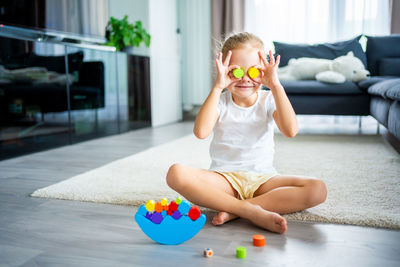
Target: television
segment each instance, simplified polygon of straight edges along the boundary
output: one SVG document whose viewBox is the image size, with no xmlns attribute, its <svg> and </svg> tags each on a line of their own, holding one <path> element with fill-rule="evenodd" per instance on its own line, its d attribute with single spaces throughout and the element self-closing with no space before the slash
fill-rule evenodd
<svg viewBox="0 0 400 267">
<path fill-rule="evenodd" d="M 107 24 L 109 7 L 108 0 L 98 0 L 94 1 L 86 0 L 0 0 L 0 24 L 35 30 L 40 30 L 48 32 L 56 32 L 69 33 L 73 35 L 81 35 L 97 37 L 104 37 L 105 33 L 105 28 Z"/>
<path fill-rule="evenodd" d="M 33 29 L 45 29 L 46 21 L 46 0 L 0 0 L 0 23 L 6 25 L 28 28 Z"/>
</svg>

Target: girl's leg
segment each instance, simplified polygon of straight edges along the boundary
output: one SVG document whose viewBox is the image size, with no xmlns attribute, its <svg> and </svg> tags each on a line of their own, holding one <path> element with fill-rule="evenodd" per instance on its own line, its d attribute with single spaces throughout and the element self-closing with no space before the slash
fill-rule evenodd
<svg viewBox="0 0 400 267">
<path fill-rule="evenodd" d="M 325 201 L 327 194 L 326 186 L 323 181 L 309 177 L 301 176 L 288 176 L 278 175 L 270 179 L 259 187 L 254 194 L 254 198 L 245 200 L 251 203 L 260 206 L 264 209 L 281 214 L 285 214 L 303 210 L 309 208 L 313 207 Z M 222 224 L 237 217 L 237 215 L 224 212 L 220 212 L 215 219 L 216 224 Z"/>
<path fill-rule="evenodd" d="M 219 211 L 223 211 L 237 215 L 243 218 L 248 219 L 257 225 L 268 230 L 275 232 L 284 233 L 287 228 L 285 219 L 277 213 L 268 211 L 258 205 L 245 201 L 240 200 L 235 197 L 236 192 L 221 174 L 210 171 L 177 164 L 173 164 L 169 170 L 166 179 L 169 186 L 190 201 L 198 205 L 211 208 Z"/>
<path fill-rule="evenodd" d="M 326 200 L 327 194 L 326 184 L 321 180 L 315 178 L 303 176 L 288 176 L 280 175 L 272 178 L 265 183 L 261 185 L 255 193 L 251 203 L 259 203 L 264 208 L 281 214 L 285 214 L 303 210 L 309 208 L 313 207 L 322 203 Z"/>
</svg>

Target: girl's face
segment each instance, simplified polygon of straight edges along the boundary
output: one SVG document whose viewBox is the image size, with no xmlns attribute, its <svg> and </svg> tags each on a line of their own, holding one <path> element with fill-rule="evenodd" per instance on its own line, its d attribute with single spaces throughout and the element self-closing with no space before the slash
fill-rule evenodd
<svg viewBox="0 0 400 267">
<path fill-rule="evenodd" d="M 247 72 L 250 67 L 255 67 L 261 65 L 261 60 L 258 54 L 259 49 L 251 47 L 241 48 L 232 50 L 232 54 L 231 59 L 229 65 L 236 65 L 242 67 L 244 70 L 244 75 L 241 79 L 237 79 L 232 83 L 228 87 L 228 88 L 234 96 L 243 100 L 247 99 L 250 97 L 255 97 L 257 96 L 256 92 L 260 89 L 261 83 L 253 80 L 249 77 Z M 229 75 L 232 79 L 233 76 L 232 71 Z"/>
</svg>

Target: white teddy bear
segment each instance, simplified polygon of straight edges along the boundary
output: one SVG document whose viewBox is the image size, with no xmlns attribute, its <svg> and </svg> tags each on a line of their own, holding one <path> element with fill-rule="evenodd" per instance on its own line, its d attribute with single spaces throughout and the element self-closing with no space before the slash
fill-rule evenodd
<svg viewBox="0 0 400 267">
<path fill-rule="evenodd" d="M 280 80 L 286 81 L 305 80 L 311 80 L 315 79 L 322 82 L 331 83 L 342 83 L 346 81 L 358 82 L 367 79 L 369 76 L 369 72 L 364 66 L 360 59 L 354 56 L 353 52 L 349 51 L 346 55 L 338 57 L 333 60 L 313 58 L 309 58 L 305 57 L 296 59 L 290 59 L 287 66 L 278 69 L 278 73 Z"/>
</svg>

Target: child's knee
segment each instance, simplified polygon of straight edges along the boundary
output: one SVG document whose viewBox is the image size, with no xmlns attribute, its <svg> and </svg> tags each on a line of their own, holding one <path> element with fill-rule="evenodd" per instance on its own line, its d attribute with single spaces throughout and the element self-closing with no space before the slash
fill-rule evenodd
<svg viewBox="0 0 400 267">
<path fill-rule="evenodd" d="M 311 179 L 309 185 L 309 192 L 307 201 L 309 206 L 315 206 L 322 203 L 326 201 L 327 195 L 327 189 L 325 183 L 321 180 L 315 179 Z"/>
<path fill-rule="evenodd" d="M 181 164 L 173 164 L 169 169 L 167 173 L 166 180 L 167 184 L 172 188 L 175 189 L 179 187 L 182 183 L 182 174 L 181 176 L 184 166 Z"/>
</svg>

